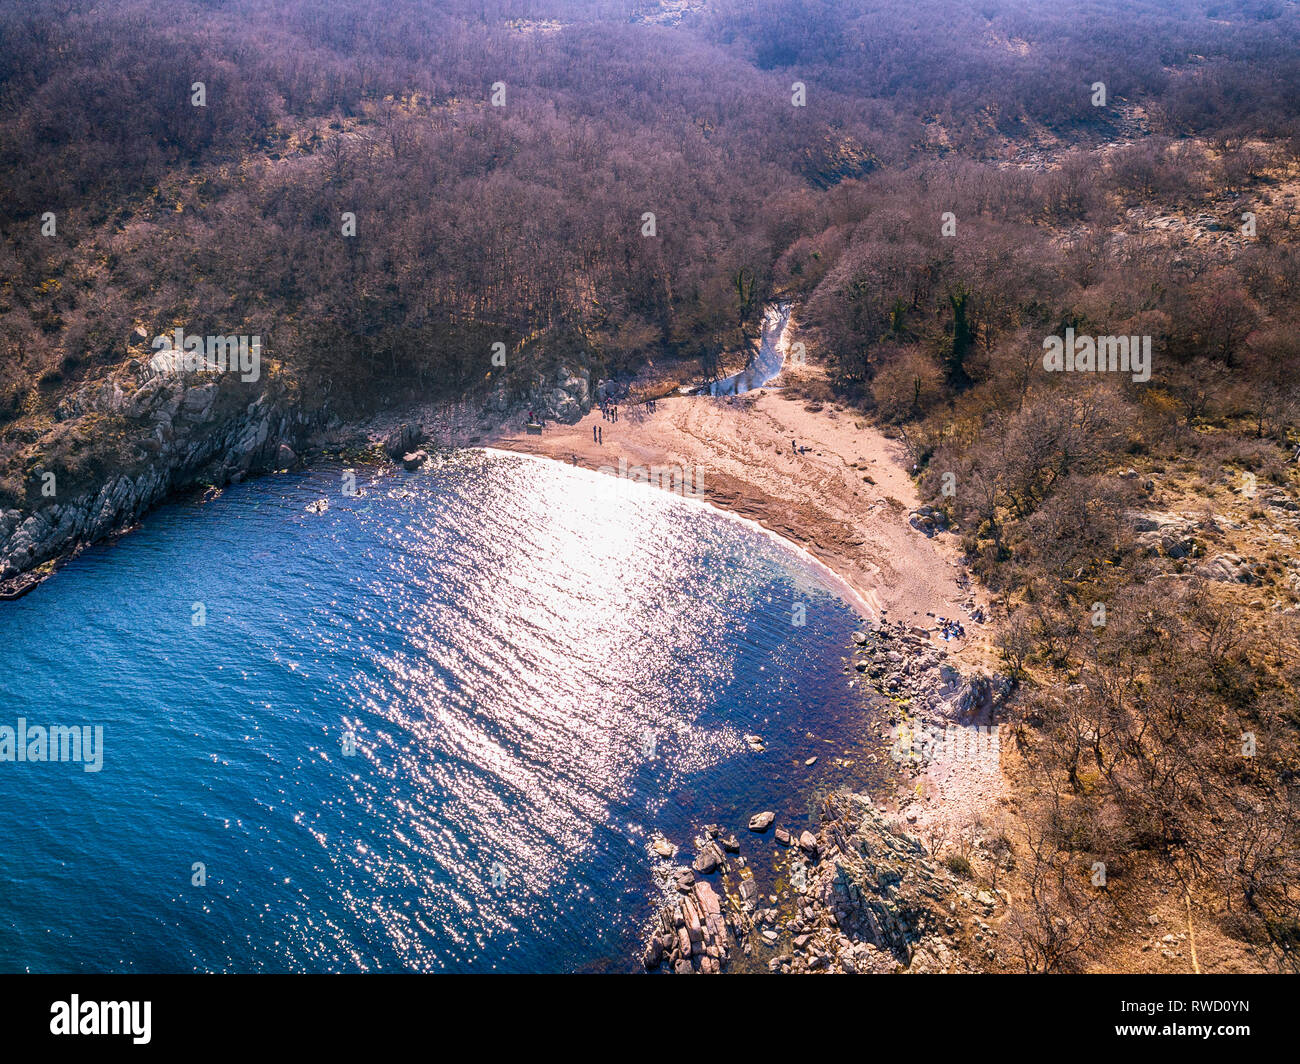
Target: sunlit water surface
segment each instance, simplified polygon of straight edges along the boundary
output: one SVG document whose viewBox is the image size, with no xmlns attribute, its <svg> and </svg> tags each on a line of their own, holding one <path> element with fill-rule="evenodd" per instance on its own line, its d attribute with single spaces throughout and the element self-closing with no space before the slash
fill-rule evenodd
<svg viewBox="0 0 1300 1064">
<path fill-rule="evenodd" d="M 700 823 L 718 821 L 741 831 L 751 812 L 773 807 L 793 826 L 812 822 L 813 794 L 852 773 L 836 760 L 863 715 L 840 665 L 856 617 L 793 551 L 746 524 L 659 490 L 544 461 L 481 451 L 464 453 L 421 475 L 358 470 L 359 497 L 345 497 L 339 467 L 265 478 L 229 488 L 214 500 L 171 503 L 117 543 L 89 549 L 28 598 L 0 607 L 0 722 L 103 725 L 104 770 L 91 774 L 72 764 L 0 764 L 0 970 L 171 971 L 628 970 L 653 903 L 656 831 L 682 845 Z M 744 734 L 762 734 L 767 752 L 751 753 Z M 807 602 L 805 626 L 791 624 L 795 601 Z M 749 858 L 762 865 L 762 845 L 747 836 Z"/>
</svg>

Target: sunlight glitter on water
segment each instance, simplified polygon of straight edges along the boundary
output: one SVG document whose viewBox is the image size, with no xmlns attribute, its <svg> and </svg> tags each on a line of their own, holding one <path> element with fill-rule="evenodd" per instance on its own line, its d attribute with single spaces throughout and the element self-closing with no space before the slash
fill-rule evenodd
<svg viewBox="0 0 1300 1064">
<path fill-rule="evenodd" d="M 833 595 L 815 591 L 807 628 L 789 624 L 793 579 L 807 580 L 798 556 L 746 525 L 661 491 L 561 465 L 491 452 L 466 452 L 425 474 L 364 473 L 360 498 L 342 497 L 336 468 L 236 485 L 212 503 L 170 505 L 116 545 L 85 552 L 44 588 L 3 613 L 2 689 L 15 716 L 102 716 L 106 722 L 106 770 L 93 782 L 62 773 L 8 775 L 0 812 L 49 808 L 48 828 L 6 840 L 0 858 L 0 903 L 16 931 L 0 954 L 7 969 L 23 958 L 37 971 L 109 966 L 123 970 L 567 970 L 625 965 L 654 888 L 648 841 L 660 830 L 684 845 L 703 816 L 722 817 L 789 795 L 781 777 L 801 760 L 810 724 L 852 715 L 836 657 L 856 619 Z M 741 737 L 758 730 L 770 749 L 758 760 Z M 190 626 L 192 603 L 206 603 L 207 626 Z M 205 887 L 190 882 L 194 861 L 208 869 Z"/>
</svg>

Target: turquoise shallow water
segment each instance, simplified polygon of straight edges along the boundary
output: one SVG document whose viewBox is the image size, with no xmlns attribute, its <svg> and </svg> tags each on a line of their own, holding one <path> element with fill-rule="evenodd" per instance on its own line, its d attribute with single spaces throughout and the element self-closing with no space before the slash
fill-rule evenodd
<svg viewBox="0 0 1300 1064">
<path fill-rule="evenodd" d="M 214 500 L 170 503 L 117 543 L 90 548 L 32 595 L 0 608 L 0 722 L 102 726 L 103 770 L 90 774 L 74 763 L 0 763 L 0 971 L 138 971 L 631 970 L 641 927 L 652 911 L 654 832 L 682 844 L 702 821 L 741 827 L 753 810 L 776 807 L 792 825 L 807 815 L 808 756 L 836 753 L 826 738 L 860 725 L 861 711 L 839 668 L 856 617 L 791 550 L 744 523 L 664 492 L 542 460 L 468 451 L 421 475 L 357 470 L 358 497 L 344 495 L 341 468 L 265 478 L 229 488 Z M 806 626 L 791 624 L 795 598 L 807 603 Z M 750 753 L 744 733 L 763 735 L 767 753 Z"/>
</svg>

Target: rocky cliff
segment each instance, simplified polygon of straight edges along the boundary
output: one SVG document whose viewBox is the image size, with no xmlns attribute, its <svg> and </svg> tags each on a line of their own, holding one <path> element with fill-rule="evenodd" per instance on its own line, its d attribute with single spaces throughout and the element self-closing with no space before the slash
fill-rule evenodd
<svg viewBox="0 0 1300 1064">
<path fill-rule="evenodd" d="M 46 423 L 26 433 L 21 497 L 0 509 L 0 597 L 12 598 L 32 588 L 44 574 L 33 570 L 78 548 L 128 526 L 172 493 L 200 485 L 223 485 L 253 474 L 285 467 L 316 446 L 365 447 L 369 442 L 364 427 L 343 425 L 323 400 L 307 400 L 296 383 L 273 372 L 251 384 L 230 373 L 150 373 L 134 361 L 108 377 L 85 385 L 61 400 Z M 591 405 L 589 370 L 562 368 L 537 376 L 513 399 L 501 384 L 481 404 L 471 402 L 473 421 L 481 426 L 531 410 L 543 418 L 573 422 L 582 417 Z M 433 404 L 414 414 L 437 426 L 444 408 L 466 404 Z"/>
<path fill-rule="evenodd" d="M 294 386 L 274 378 L 249 385 L 236 376 L 204 373 L 155 375 L 142 379 L 125 371 L 87 386 L 62 399 L 50 424 L 25 448 L 25 499 L 0 512 L 0 578 L 11 594 L 24 590 L 28 570 L 133 523 L 168 494 L 200 484 L 224 484 L 283 463 L 328 416 L 324 406 L 307 413 Z"/>
</svg>

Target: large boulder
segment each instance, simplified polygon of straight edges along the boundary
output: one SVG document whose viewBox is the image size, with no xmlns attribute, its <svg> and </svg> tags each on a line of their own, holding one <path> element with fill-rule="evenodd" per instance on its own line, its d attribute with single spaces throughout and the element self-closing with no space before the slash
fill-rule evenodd
<svg viewBox="0 0 1300 1064">
<path fill-rule="evenodd" d="M 589 371 L 584 369 L 575 374 L 562 366 L 553 377 L 554 384 L 548 388 L 543 384 L 538 395 L 537 405 L 552 419 L 561 423 L 572 424 L 580 420 L 591 407 L 589 379 Z"/>
<path fill-rule="evenodd" d="M 1247 584 L 1259 583 L 1259 579 L 1252 565 L 1238 555 L 1230 553 L 1225 553 L 1216 556 L 1201 567 L 1201 571 L 1208 579 L 1220 582 L 1231 582 Z"/>
<path fill-rule="evenodd" d="M 706 875 L 715 872 L 723 862 L 724 857 L 722 852 L 715 842 L 709 841 L 701 849 L 694 861 L 692 866 L 695 872 Z"/>
<path fill-rule="evenodd" d="M 583 414 L 582 408 L 573 396 L 561 389 L 556 388 L 552 393 L 548 401 L 547 405 L 553 419 L 562 423 L 571 424 L 579 420 Z"/>
<path fill-rule="evenodd" d="M 1152 555 L 1163 553 L 1172 558 L 1183 558 L 1196 553 L 1198 546 L 1195 534 L 1199 525 L 1194 515 L 1182 515 L 1174 513 L 1157 511 L 1131 511 L 1128 515 L 1137 534 L 1136 541 Z"/>
<path fill-rule="evenodd" d="M 395 460 L 403 458 L 405 454 L 415 451 L 418 445 L 424 441 L 424 435 L 422 427 L 416 424 L 404 423 L 394 430 L 384 441 L 383 448 L 386 454 Z"/>
<path fill-rule="evenodd" d="M 1163 532 L 1191 527 L 1192 523 L 1188 518 L 1172 512 L 1150 511 L 1130 511 L 1128 516 L 1133 525 L 1134 530 L 1139 533 L 1154 532 Z"/>
</svg>

